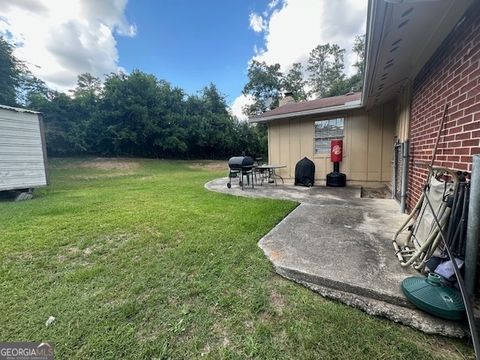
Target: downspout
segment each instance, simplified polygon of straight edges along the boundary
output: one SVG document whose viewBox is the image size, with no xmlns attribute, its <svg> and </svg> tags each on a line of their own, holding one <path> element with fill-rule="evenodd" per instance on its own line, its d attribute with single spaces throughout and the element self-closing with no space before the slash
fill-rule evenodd
<svg viewBox="0 0 480 360">
<path fill-rule="evenodd" d="M 396 149 L 398 140 L 397 140 L 394 145 L 393 157 L 392 164 L 392 174 L 393 174 L 392 178 L 391 189 L 391 198 L 394 199 L 395 199 L 396 195 L 396 187 L 398 174 L 397 173 L 397 167 L 396 165 L 398 161 L 397 155 L 397 151 Z"/>
<path fill-rule="evenodd" d="M 472 169 L 470 187 L 470 192 L 466 242 L 465 259 L 465 284 L 468 292 L 472 297 L 475 290 L 476 272 L 477 262 L 478 246 L 480 234 L 480 155 L 474 155 L 472 161 Z"/>
<path fill-rule="evenodd" d="M 409 141 L 407 140 L 401 144 L 402 162 L 401 186 L 400 203 L 400 207 L 401 213 L 405 213 L 406 209 L 406 203 L 408 184 L 408 175 L 409 153 Z"/>
</svg>

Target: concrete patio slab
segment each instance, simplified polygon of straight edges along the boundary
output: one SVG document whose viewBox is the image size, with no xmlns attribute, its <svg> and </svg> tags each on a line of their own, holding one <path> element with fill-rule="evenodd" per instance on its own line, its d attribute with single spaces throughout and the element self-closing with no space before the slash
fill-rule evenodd
<svg viewBox="0 0 480 360">
<path fill-rule="evenodd" d="M 210 190 L 239 196 L 256 197 L 264 197 L 297 201 L 301 204 L 260 240 L 259 245 L 272 263 L 277 273 L 287 278 L 302 284 L 323 295 L 363 310 L 370 314 L 382 316 L 426 332 L 458 337 L 467 336 L 466 327 L 458 323 L 438 319 L 416 309 L 407 301 L 400 288 L 401 281 L 407 277 L 419 274 L 411 268 L 402 268 L 394 255 L 391 239 L 394 233 L 406 218 L 406 214 L 401 214 L 395 201 L 388 199 L 360 199 L 360 188 L 336 188 L 318 187 L 308 188 L 288 186 L 260 186 L 243 190 L 238 187 L 226 188 L 227 178 L 212 181 L 204 185 Z"/>
<path fill-rule="evenodd" d="M 243 191 L 237 184 L 232 184 L 232 188 L 228 189 L 226 185 L 229 178 L 220 178 L 209 182 L 204 186 L 209 190 L 245 197 L 252 197 L 271 198 L 287 200 L 291 200 L 299 202 L 326 204 L 330 201 L 345 201 L 345 199 L 360 199 L 361 191 L 361 187 L 354 187 L 336 188 L 315 186 L 310 188 L 306 187 L 286 185 L 275 185 L 271 184 L 257 185 L 253 188 L 245 186 Z"/>
</svg>

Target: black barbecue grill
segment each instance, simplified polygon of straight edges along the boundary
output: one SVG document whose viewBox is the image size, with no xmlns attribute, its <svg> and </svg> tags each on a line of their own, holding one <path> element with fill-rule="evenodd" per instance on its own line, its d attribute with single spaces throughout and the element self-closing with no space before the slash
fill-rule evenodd
<svg viewBox="0 0 480 360">
<path fill-rule="evenodd" d="M 229 180 L 227 184 L 227 188 L 231 188 L 231 178 L 239 178 L 239 184 L 244 190 L 244 177 L 248 178 L 247 179 L 247 184 L 252 186 L 253 189 L 254 185 L 253 172 L 254 165 L 254 161 L 252 157 L 248 156 L 237 156 L 229 159 L 228 164 L 229 168 L 229 172 L 228 176 Z"/>
</svg>

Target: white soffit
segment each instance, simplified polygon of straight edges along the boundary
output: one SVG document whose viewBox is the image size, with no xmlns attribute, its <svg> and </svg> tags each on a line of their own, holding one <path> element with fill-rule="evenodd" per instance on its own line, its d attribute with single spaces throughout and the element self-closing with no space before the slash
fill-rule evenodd
<svg viewBox="0 0 480 360">
<path fill-rule="evenodd" d="M 402 86 L 408 80 L 412 80 L 459 21 L 473 0 L 371 0 L 369 4 L 369 16 L 367 28 L 367 47 L 364 91 L 362 101 L 367 108 L 383 103 L 398 94 Z"/>
</svg>

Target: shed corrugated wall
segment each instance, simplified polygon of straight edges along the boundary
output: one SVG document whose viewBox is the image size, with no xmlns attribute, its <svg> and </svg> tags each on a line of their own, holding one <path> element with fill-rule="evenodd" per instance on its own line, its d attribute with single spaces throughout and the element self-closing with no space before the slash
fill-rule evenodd
<svg viewBox="0 0 480 360">
<path fill-rule="evenodd" d="M 38 114 L 5 109 L 0 109 L 0 191 L 8 190 L 32 188 L 47 185 L 44 148 L 42 140 L 42 131 Z"/>
</svg>

